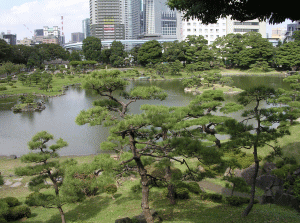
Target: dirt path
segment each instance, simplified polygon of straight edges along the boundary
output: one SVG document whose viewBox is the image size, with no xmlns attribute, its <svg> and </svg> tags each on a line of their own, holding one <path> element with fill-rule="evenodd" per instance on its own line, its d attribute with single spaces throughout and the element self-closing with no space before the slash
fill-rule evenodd
<svg viewBox="0 0 300 223">
<path fill-rule="evenodd" d="M 210 190 L 223 195 L 227 196 L 231 196 L 231 189 L 222 187 L 222 186 L 216 184 L 203 180 L 199 182 L 200 187 L 202 187 L 204 189 Z M 250 195 L 249 194 L 240 192 L 234 191 L 233 195 L 236 196 L 244 197 L 248 197 L 249 199 Z M 256 198 L 260 203 L 261 201 L 261 197 L 259 196 L 255 196 L 255 200 Z"/>
</svg>

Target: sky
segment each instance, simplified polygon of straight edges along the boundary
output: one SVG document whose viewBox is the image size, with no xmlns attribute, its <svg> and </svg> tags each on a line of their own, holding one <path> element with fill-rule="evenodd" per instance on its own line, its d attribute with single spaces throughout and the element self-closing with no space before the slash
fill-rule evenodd
<svg viewBox="0 0 300 223">
<path fill-rule="evenodd" d="M 0 32 L 5 32 L 6 34 L 9 29 L 12 34 L 17 34 L 17 39 L 20 40 L 25 37 L 32 38 L 35 29 L 43 29 L 43 26 L 53 27 L 54 26 L 62 26 L 61 16 L 63 16 L 63 29 L 67 43 L 71 38 L 71 33 L 76 32 L 82 32 L 82 20 L 88 18 L 89 18 L 89 0 L 0 0 Z"/>
<path fill-rule="evenodd" d="M 5 32 L 6 34 L 9 29 L 12 34 L 17 34 L 17 39 L 20 40 L 25 37 L 32 38 L 35 29 L 42 29 L 44 25 L 50 27 L 57 26 L 62 27 L 61 15 L 63 18 L 63 29 L 66 39 L 66 43 L 70 41 L 72 32 L 82 32 L 82 20 L 88 18 L 89 18 L 89 0 L 0 0 L 0 32 Z M 267 33 L 269 33 L 269 37 L 271 37 L 271 31 L 273 27 L 281 27 L 286 28 L 286 24 L 293 23 L 290 21 L 284 21 L 286 22 L 272 26 L 267 23 Z"/>
</svg>

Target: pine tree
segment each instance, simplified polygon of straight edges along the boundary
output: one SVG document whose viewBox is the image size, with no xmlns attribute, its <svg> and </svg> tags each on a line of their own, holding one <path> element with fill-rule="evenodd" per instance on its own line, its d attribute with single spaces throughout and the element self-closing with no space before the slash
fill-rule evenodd
<svg viewBox="0 0 300 223">
<path fill-rule="evenodd" d="M 37 205 L 43 206 L 48 208 L 53 207 L 57 208 L 60 212 L 62 223 L 66 222 L 64 213 L 62 207 L 65 202 L 60 195 L 60 186 L 62 185 L 64 173 L 64 169 L 55 158 L 59 157 L 57 151 L 64 147 L 68 145 L 62 138 L 58 139 L 55 143 L 48 147 L 46 143 L 54 139 L 53 135 L 52 135 L 45 131 L 41 131 L 32 137 L 31 141 L 28 142 L 28 146 L 31 152 L 21 157 L 21 161 L 25 163 L 29 163 L 30 165 L 23 167 L 17 168 L 15 171 L 16 174 L 22 176 L 34 176 L 31 180 L 29 184 L 29 189 L 38 192 L 42 189 L 51 187 L 54 189 L 55 195 L 48 195 L 40 193 L 37 198 Z M 45 183 L 46 179 L 50 179 L 52 186 Z"/>
<path fill-rule="evenodd" d="M 289 133 L 287 123 L 285 122 L 286 118 L 285 113 L 287 107 L 276 107 L 262 108 L 261 105 L 264 102 L 268 104 L 274 103 L 274 99 L 276 99 L 276 93 L 274 89 L 262 86 L 249 89 L 241 93 L 238 102 L 244 106 L 249 105 L 254 105 L 252 109 L 245 110 L 241 116 L 245 118 L 243 121 L 239 122 L 235 120 L 229 120 L 224 123 L 223 127 L 225 127 L 230 135 L 230 140 L 227 145 L 240 151 L 241 148 L 248 149 L 253 149 L 253 155 L 255 164 L 254 168 L 255 168 L 254 174 L 252 177 L 250 201 L 248 205 L 242 214 L 245 218 L 250 212 L 254 203 L 256 178 L 257 178 L 259 167 L 259 162 L 258 151 L 260 147 L 267 145 L 274 149 L 275 153 L 278 150 L 277 146 L 269 143 Z M 272 125 L 277 123 L 281 124 L 277 128 L 273 128 Z M 253 125 L 248 124 L 251 120 L 255 123 Z"/>
</svg>

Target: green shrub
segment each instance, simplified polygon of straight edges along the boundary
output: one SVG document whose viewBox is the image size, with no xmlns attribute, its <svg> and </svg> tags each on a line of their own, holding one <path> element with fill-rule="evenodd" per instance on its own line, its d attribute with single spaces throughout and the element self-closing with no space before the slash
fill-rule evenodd
<svg viewBox="0 0 300 223">
<path fill-rule="evenodd" d="M 232 206 L 239 206 L 243 204 L 246 204 L 250 202 L 250 198 L 244 197 L 234 196 L 230 196 L 232 197 L 226 197 L 225 200 L 226 203 Z M 259 202 L 256 198 L 254 201 L 254 204 L 260 203 Z"/>
<path fill-rule="evenodd" d="M 4 184 L 4 180 L 2 175 L 0 175 L 0 186 Z"/>
<path fill-rule="evenodd" d="M 105 186 L 104 189 L 107 194 L 112 194 L 112 195 L 116 193 L 117 191 L 117 186 L 113 184 L 112 184 Z"/>
<path fill-rule="evenodd" d="M 219 194 L 213 193 L 204 193 L 202 194 L 201 195 L 201 199 L 204 200 L 210 200 L 216 202 L 222 202 L 222 200 L 223 196 Z"/>
<path fill-rule="evenodd" d="M 198 183 L 196 182 L 190 182 L 186 185 L 188 186 L 188 190 L 193 193 L 198 194 L 202 192 L 202 191 Z"/>
<path fill-rule="evenodd" d="M 45 198 L 44 194 L 38 192 L 34 192 L 30 194 L 26 197 L 25 204 L 27 204 L 29 206 L 40 206 L 42 201 L 46 199 Z"/>
<path fill-rule="evenodd" d="M 142 189 L 140 184 L 137 184 L 131 187 L 131 191 L 134 193 L 139 193 L 143 190 Z"/>
<path fill-rule="evenodd" d="M 11 88 L 17 88 L 17 86 L 11 86 Z"/>
<path fill-rule="evenodd" d="M 186 188 L 177 188 L 176 187 L 175 198 L 180 199 L 188 199 L 190 198 L 188 189 Z"/>
<path fill-rule="evenodd" d="M 22 206 L 17 206 L 10 208 L 8 213 L 4 215 L 4 218 L 8 221 L 14 221 L 22 218 L 27 217 L 27 218 L 31 216 L 31 211 L 29 207 L 24 205 L 20 205 Z"/>
<path fill-rule="evenodd" d="M 67 77 L 70 79 L 73 79 L 75 77 L 71 75 Z"/>
<path fill-rule="evenodd" d="M 0 91 L 8 90 L 6 89 L 8 88 L 4 86 L 0 86 Z"/>
<path fill-rule="evenodd" d="M 0 216 L 0 223 L 7 223 L 7 222 L 3 216 Z"/>
<path fill-rule="evenodd" d="M 8 83 L 9 86 L 13 86 L 13 83 Z"/>
<path fill-rule="evenodd" d="M 20 205 L 20 203 L 18 199 L 14 197 L 8 197 L 1 199 L 3 200 L 7 203 L 9 207 L 14 207 Z"/>
<path fill-rule="evenodd" d="M 17 82 L 17 80 L 13 80 L 10 82 L 15 83 Z"/>
<path fill-rule="evenodd" d="M 232 206 L 239 206 L 246 203 L 249 203 L 250 198 L 249 200 L 249 198 L 234 196 L 230 197 L 227 197 L 225 198 L 226 202 L 227 203 Z"/>
<path fill-rule="evenodd" d="M 0 80 L 0 83 L 6 83 L 6 80 Z"/>
</svg>

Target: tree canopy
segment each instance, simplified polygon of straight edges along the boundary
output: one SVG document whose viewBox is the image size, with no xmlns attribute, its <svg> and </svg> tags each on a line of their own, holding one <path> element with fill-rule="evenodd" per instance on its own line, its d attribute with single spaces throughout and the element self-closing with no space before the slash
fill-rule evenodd
<svg viewBox="0 0 300 223">
<path fill-rule="evenodd" d="M 91 60 L 100 61 L 101 55 L 101 50 L 102 44 L 101 46 L 101 41 L 99 38 L 93 37 L 87 37 L 87 38 L 83 40 L 83 44 L 82 48 L 83 52 L 84 55 L 86 60 Z"/>
<path fill-rule="evenodd" d="M 198 0 L 194 1 L 184 0 L 168 0 L 168 4 L 171 9 L 181 11 L 184 13 L 184 18 L 189 19 L 197 19 L 201 20 L 203 24 L 216 23 L 219 18 L 225 18 L 229 16 L 234 20 L 243 21 L 257 19 L 261 21 L 269 21 L 270 24 L 275 24 L 283 22 L 287 19 L 294 21 L 300 19 L 300 14 L 296 11 L 290 10 L 290 6 L 294 3 L 292 0 L 289 0 L 283 4 L 274 4 L 274 2 L 270 0 L 265 1 L 253 0 L 241 0 L 237 1 L 227 0 Z"/>
</svg>

